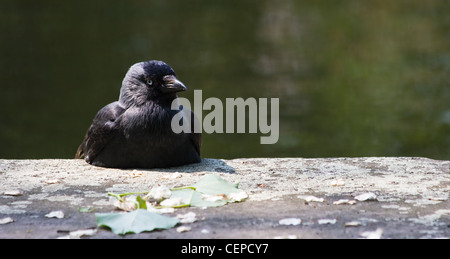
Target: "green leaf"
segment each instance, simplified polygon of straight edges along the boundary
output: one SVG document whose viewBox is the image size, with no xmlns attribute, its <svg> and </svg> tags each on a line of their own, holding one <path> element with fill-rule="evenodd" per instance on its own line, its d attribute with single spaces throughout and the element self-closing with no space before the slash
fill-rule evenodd
<svg viewBox="0 0 450 259">
<path fill-rule="evenodd" d="M 227 201 L 223 199 L 213 201 L 206 200 L 203 198 L 203 194 L 199 192 L 192 189 L 181 189 L 173 191 L 172 192 L 171 198 L 181 198 L 183 204 L 188 204 L 193 207 L 214 207 L 226 205 Z"/>
<path fill-rule="evenodd" d="M 219 176 L 217 175 L 209 174 L 211 175 L 206 175 L 201 178 L 200 179 L 197 183 L 192 186 L 193 187 L 199 192 L 201 193 L 213 195 L 227 195 L 234 192 L 239 192 L 242 190 L 237 189 L 237 184 L 231 184 Z"/>
<path fill-rule="evenodd" d="M 142 198 L 139 196 L 136 197 L 136 202 L 138 206 L 139 209 L 147 209 L 146 201 Z"/>
<path fill-rule="evenodd" d="M 151 231 L 155 229 L 166 229 L 174 227 L 175 225 L 179 223 L 178 219 L 161 215 L 156 213 L 153 213 L 143 209 L 138 209 L 132 212 L 124 213 L 95 213 L 96 218 L 97 226 L 101 227 L 101 226 L 110 228 L 113 233 L 123 235 L 129 233 L 139 233 L 145 231 Z"/>
</svg>

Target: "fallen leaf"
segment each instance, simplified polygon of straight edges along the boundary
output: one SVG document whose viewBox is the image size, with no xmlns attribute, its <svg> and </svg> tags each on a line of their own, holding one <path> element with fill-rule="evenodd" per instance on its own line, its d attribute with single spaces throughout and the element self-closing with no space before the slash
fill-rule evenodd
<svg viewBox="0 0 450 259">
<path fill-rule="evenodd" d="M 218 195 L 223 194 L 227 195 L 234 192 L 237 192 L 242 191 L 237 188 L 236 184 L 231 184 L 219 176 L 218 175 L 210 174 L 211 175 L 206 175 L 199 179 L 199 181 L 191 187 L 194 187 L 196 191 L 200 192 L 204 194 Z"/>
<path fill-rule="evenodd" d="M 344 225 L 346 227 L 358 227 L 362 225 L 362 223 L 358 221 L 352 221 L 348 222 L 345 222 Z"/>
<path fill-rule="evenodd" d="M 95 214 L 97 226 L 102 227 L 106 227 L 110 228 L 113 233 L 123 235 L 129 233 L 140 233 L 146 231 L 152 231 L 156 229 L 166 229 L 174 227 L 180 221 L 176 218 L 168 217 L 142 209 L 137 209 L 137 210 L 125 213 L 97 213 Z"/>
<path fill-rule="evenodd" d="M 182 200 L 182 204 L 187 205 L 185 206 L 200 207 L 213 207 L 222 206 L 226 204 L 228 202 L 224 199 L 219 199 L 209 200 L 202 198 L 205 197 L 211 197 L 211 195 L 203 196 L 205 195 L 201 193 L 192 189 L 188 188 L 189 189 L 183 189 L 172 191 L 172 194 L 171 199 L 173 198 L 177 198 Z M 163 206 L 164 206 L 162 202 L 161 204 Z"/>
<path fill-rule="evenodd" d="M 176 207 L 180 206 L 184 204 L 189 204 L 182 201 L 184 200 L 180 197 L 173 197 L 162 201 L 160 204 L 161 206 L 166 207 Z"/>
</svg>

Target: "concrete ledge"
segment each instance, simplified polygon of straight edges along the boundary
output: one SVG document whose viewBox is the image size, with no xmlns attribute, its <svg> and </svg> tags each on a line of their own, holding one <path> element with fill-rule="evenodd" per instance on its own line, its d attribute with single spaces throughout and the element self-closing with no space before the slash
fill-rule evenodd
<svg viewBox="0 0 450 259">
<path fill-rule="evenodd" d="M 0 238 L 58 238 L 70 231 L 95 227 L 94 213 L 78 211 L 80 207 L 95 208 L 94 212 L 107 212 L 114 210 L 108 199 L 107 192 L 147 191 L 156 185 L 165 185 L 171 188 L 195 183 L 203 174 L 219 174 L 230 182 L 240 182 L 239 186 L 249 194 L 249 199 L 244 202 L 209 209 L 189 208 L 178 209 L 174 214 L 194 211 L 201 220 L 191 224 L 192 231 L 179 233 L 174 229 L 122 236 L 115 235 L 101 228 L 92 238 L 268 238 L 294 236 L 298 238 L 362 238 L 365 232 L 378 231 L 382 238 L 450 238 L 450 161 L 440 161 L 423 158 L 368 157 L 364 158 L 326 158 L 314 159 L 292 158 L 259 158 L 226 160 L 203 159 L 202 163 L 177 168 L 150 170 L 127 170 L 99 168 L 87 164 L 82 160 L 47 159 L 43 160 L 0 160 L 0 219 L 10 216 L 15 222 L 0 225 Z M 376 201 L 356 201 L 355 205 L 343 204 L 339 205 L 334 202 L 344 199 L 354 200 L 355 196 L 372 191 L 377 196 Z M 302 224 L 294 226 L 279 225 L 279 220 L 284 218 L 301 218 Z M 43 215 L 55 210 L 62 210 L 66 216 L 62 219 L 47 218 Z M 302 197 L 307 195 L 323 198 L 324 202 L 306 201 Z M 16 190 L 22 192 L 20 196 L 5 195 Z M 359 222 L 358 226 L 349 227 L 348 222 Z M 182 177 L 173 177 L 177 171 Z"/>
</svg>

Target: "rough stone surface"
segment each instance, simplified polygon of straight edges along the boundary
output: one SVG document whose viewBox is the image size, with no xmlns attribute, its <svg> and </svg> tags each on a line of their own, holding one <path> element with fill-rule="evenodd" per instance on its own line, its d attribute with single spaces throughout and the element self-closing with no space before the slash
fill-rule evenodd
<svg viewBox="0 0 450 259">
<path fill-rule="evenodd" d="M 200 220 L 190 224 L 191 231 L 179 233 L 174 229 L 119 236 L 102 227 L 91 238 L 265 238 L 285 237 L 306 238 L 364 238 L 371 232 L 373 237 L 390 238 L 450 238 L 450 161 L 442 161 L 420 158 L 367 157 L 363 158 L 325 158 L 315 159 L 293 158 L 256 158 L 227 160 L 203 159 L 202 163 L 167 169 L 144 170 L 138 169 L 127 170 L 99 168 L 87 164 L 82 160 L 62 160 L 56 159 L 34 160 L 0 160 L 0 220 L 10 217 L 14 222 L 0 225 L 0 238 L 58 238 L 66 235 L 71 231 L 96 227 L 94 212 L 115 212 L 107 192 L 119 193 L 151 190 L 154 185 L 164 185 L 170 188 L 193 184 L 204 174 L 218 174 L 230 182 L 240 182 L 239 187 L 247 192 L 249 197 L 246 201 L 215 208 L 179 208 L 173 215 L 195 212 Z M 369 192 L 376 195 L 376 200 L 357 201 L 352 205 L 344 201 L 354 202 L 356 196 Z M 285 218 L 301 218 L 301 225 L 280 225 L 279 221 Z M 61 219 L 45 217 L 50 211 L 63 210 L 65 217 Z M 306 196 L 324 198 L 323 202 L 309 200 Z M 92 208 L 93 212 L 80 212 L 79 208 Z M 20 195 L 7 195 L 12 191 L 20 191 Z M 181 177 L 173 178 L 175 172 L 181 173 Z"/>
</svg>

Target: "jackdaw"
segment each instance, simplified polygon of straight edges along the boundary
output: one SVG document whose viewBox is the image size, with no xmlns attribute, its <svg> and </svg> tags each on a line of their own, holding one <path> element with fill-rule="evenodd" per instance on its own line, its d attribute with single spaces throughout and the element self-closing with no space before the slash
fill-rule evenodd
<svg viewBox="0 0 450 259">
<path fill-rule="evenodd" d="M 86 162 L 96 166 L 115 168 L 164 168 L 200 162 L 201 133 L 194 133 L 193 126 L 196 119 L 195 115 L 189 110 L 180 106 L 178 110 L 171 110 L 171 103 L 178 98 L 176 92 L 188 90 L 184 84 L 178 80 L 173 69 L 164 62 L 152 60 L 135 64 L 129 69 L 123 80 L 119 100 L 107 105 L 100 110 L 95 117 L 76 153 L 75 158 L 85 158 Z M 192 133 L 174 133 L 171 127 L 172 118 L 179 112 L 184 112 L 189 118 Z"/>
</svg>

